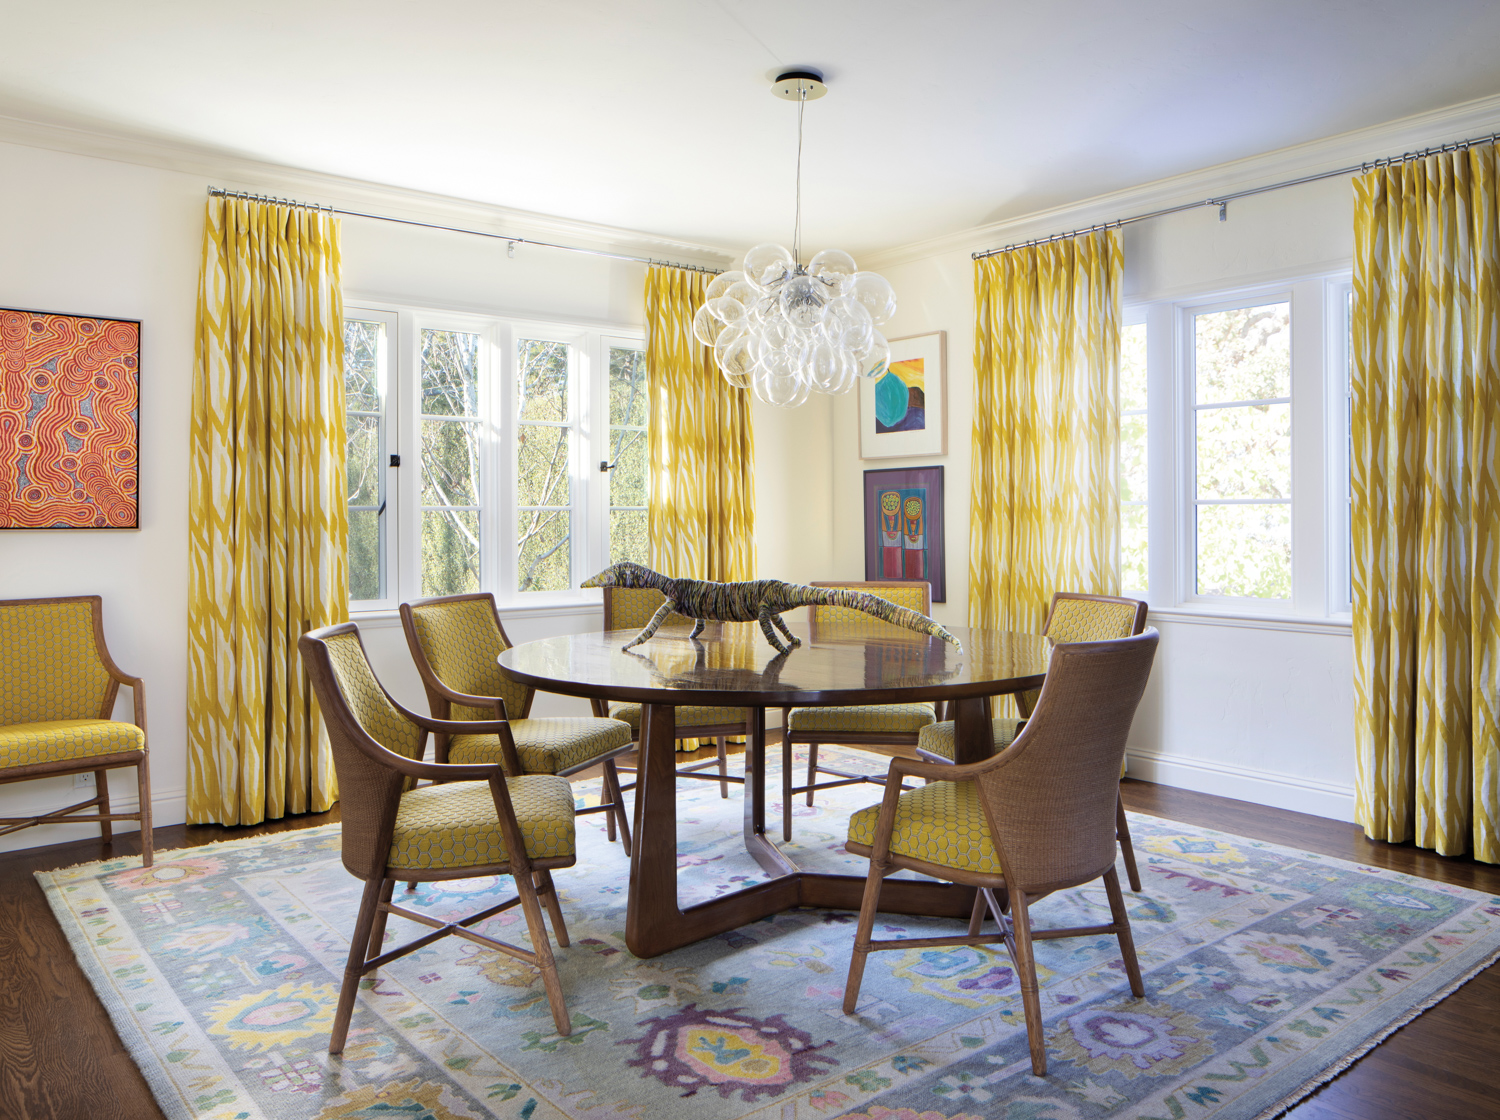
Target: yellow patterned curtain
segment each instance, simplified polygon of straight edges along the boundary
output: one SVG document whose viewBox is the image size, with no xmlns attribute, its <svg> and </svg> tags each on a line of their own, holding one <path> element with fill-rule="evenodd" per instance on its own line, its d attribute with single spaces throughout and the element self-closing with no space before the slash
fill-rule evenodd
<svg viewBox="0 0 1500 1120">
<path fill-rule="evenodd" d="M 753 445 L 748 391 L 731 386 L 717 368 L 711 350 L 696 342 L 691 327 L 710 278 L 702 273 L 670 267 L 651 267 L 646 276 L 647 384 L 649 407 L 648 448 L 650 479 L 648 514 L 652 566 L 668 576 L 735 582 L 752 578 L 755 570 L 754 540 Z"/>
<path fill-rule="evenodd" d="M 1119 441 L 1118 397 L 1121 252 L 1118 229 L 1000 253 L 975 262 L 976 307 L 975 388 L 972 445 L 969 621 L 972 626 L 1040 632 L 1054 590 L 1118 594 L 1120 579 L 1118 477 Z"/>
<path fill-rule="evenodd" d="M 190 514 L 188 746 L 188 823 L 250 824 L 291 813 L 326 810 L 338 799 L 330 752 L 295 646 L 304 630 L 347 620 L 347 529 L 338 223 L 326 212 L 214 197 L 208 203 L 200 282 L 190 452 Z"/>
<path fill-rule="evenodd" d="M 1352 401 L 1352 553 L 1358 816 L 1368 835 L 1500 863 L 1500 613 L 1496 613 L 1500 578 L 1500 254 L 1497 235 L 1499 155 L 1492 145 L 1400 163 L 1356 177 Z"/>
</svg>

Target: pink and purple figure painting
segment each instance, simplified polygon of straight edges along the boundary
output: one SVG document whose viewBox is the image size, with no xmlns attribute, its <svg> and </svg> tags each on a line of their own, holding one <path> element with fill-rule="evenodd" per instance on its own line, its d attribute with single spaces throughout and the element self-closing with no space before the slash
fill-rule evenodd
<svg viewBox="0 0 1500 1120">
<path fill-rule="evenodd" d="M 874 387 L 875 409 L 875 429 L 877 434 L 900 432 L 924 431 L 926 426 L 924 358 L 915 358 L 892 362 L 884 375 L 879 378 Z"/>
<path fill-rule="evenodd" d="M 865 549 L 865 580 L 925 581 L 931 585 L 933 603 L 946 601 L 943 547 L 943 470 L 941 466 L 864 471 Z"/>
</svg>

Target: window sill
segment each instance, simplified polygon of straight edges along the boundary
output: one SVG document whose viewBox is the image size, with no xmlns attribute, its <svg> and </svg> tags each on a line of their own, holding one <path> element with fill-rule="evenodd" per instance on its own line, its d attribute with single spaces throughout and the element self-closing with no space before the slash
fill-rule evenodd
<svg viewBox="0 0 1500 1120">
<path fill-rule="evenodd" d="M 1332 635 L 1352 635 L 1352 622 L 1348 616 L 1333 616 L 1323 617 L 1286 614 L 1258 613 L 1192 606 L 1179 607 L 1148 610 L 1148 622 L 1166 622 Z"/>
<path fill-rule="evenodd" d="M 576 601 L 572 602 L 530 606 L 499 606 L 498 612 L 502 620 L 586 615 L 591 616 L 602 616 L 602 601 Z M 351 610 L 349 614 L 350 620 L 364 627 L 375 628 L 400 627 L 400 611 L 393 609 L 377 609 L 373 610 Z"/>
</svg>

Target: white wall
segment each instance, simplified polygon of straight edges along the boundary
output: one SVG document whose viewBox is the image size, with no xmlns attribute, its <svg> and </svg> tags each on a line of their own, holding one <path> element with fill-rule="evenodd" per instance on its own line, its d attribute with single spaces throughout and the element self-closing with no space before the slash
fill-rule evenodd
<svg viewBox="0 0 1500 1120">
<path fill-rule="evenodd" d="M 140 530 L 0 532 L 0 599 L 96 593 L 103 596 L 106 638 L 117 663 L 146 681 L 155 820 L 162 825 L 185 820 L 187 457 L 193 364 L 193 332 L 206 186 L 236 184 L 220 173 L 157 169 L 116 160 L 0 142 L 0 306 L 142 319 Z M 521 245 L 509 259 L 504 242 L 347 217 L 342 225 L 343 281 L 347 297 L 638 327 L 644 318 L 642 265 Z M 394 617 L 364 620 L 376 669 L 400 700 L 425 711 L 423 694 Z M 514 641 L 598 628 L 600 611 L 586 608 L 561 611 L 521 611 L 506 621 Z M 55 808 L 88 795 L 74 792 L 71 777 L 0 786 L 0 815 Z M 252 188 L 379 212 L 403 211 L 402 199 L 341 198 L 327 183 L 310 186 L 290 174 L 285 182 L 253 180 Z M 0 838 L 0 851 L 98 835 L 97 825 L 57 825 L 29 829 Z M 134 810 L 134 771 L 122 770 L 113 779 L 110 790 L 119 811 Z M 538 699 L 537 714 L 588 713 L 585 702 L 556 697 Z M 773 485 L 763 490 L 763 506 L 774 508 L 784 497 Z M 129 692 L 123 692 L 115 714 L 129 719 Z M 672 256 L 676 247 L 656 245 L 650 256 Z M 778 448 L 774 424 L 761 445 Z M 781 466 L 764 472 L 769 480 L 787 475 Z M 471 214 L 449 223 L 463 225 L 484 216 Z"/>
</svg>

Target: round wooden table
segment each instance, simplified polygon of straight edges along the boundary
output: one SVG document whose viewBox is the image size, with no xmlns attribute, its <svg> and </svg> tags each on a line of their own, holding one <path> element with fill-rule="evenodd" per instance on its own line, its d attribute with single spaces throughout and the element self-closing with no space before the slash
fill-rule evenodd
<svg viewBox="0 0 1500 1120">
<path fill-rule="evenodd" d="M 634 838 L 627 908 L 626 943 L 636 957 L 651 957 L 796 906 L 858 910 L 864 877 L 802 873 L 765 833 L 765 707 L 833 706 L 944 701 L 955 721 L 957 762 L 979 761 L 993 753 L 988 697 L 1040 688 L 1052 644 L 1044 636 L 952 627 L 964 649 L 872 619 L 810 629 L 803 618 L 790 625 L 804 644 L 780 656 L 766 642 L 757 624 L 710 624 L 699 639 L 688 639 L 686 626 L 664 627 L 649 641 L 627 652 L 621 649 L 635 631 L 565 635 L 516 646 L 498 656 L 505 675 L 546 692 L 643 704 Z M 744 833 L 747 850 L 773 879 L 684 909 L 677 903 L 675 705 L 705 705 L 749 708 L 753 712 L 746 764 Z M 967 917 L 972 905 L 972 887 L 895 879 L 882 890 L 881 908 L 892 912 Z"/>
</svg>

